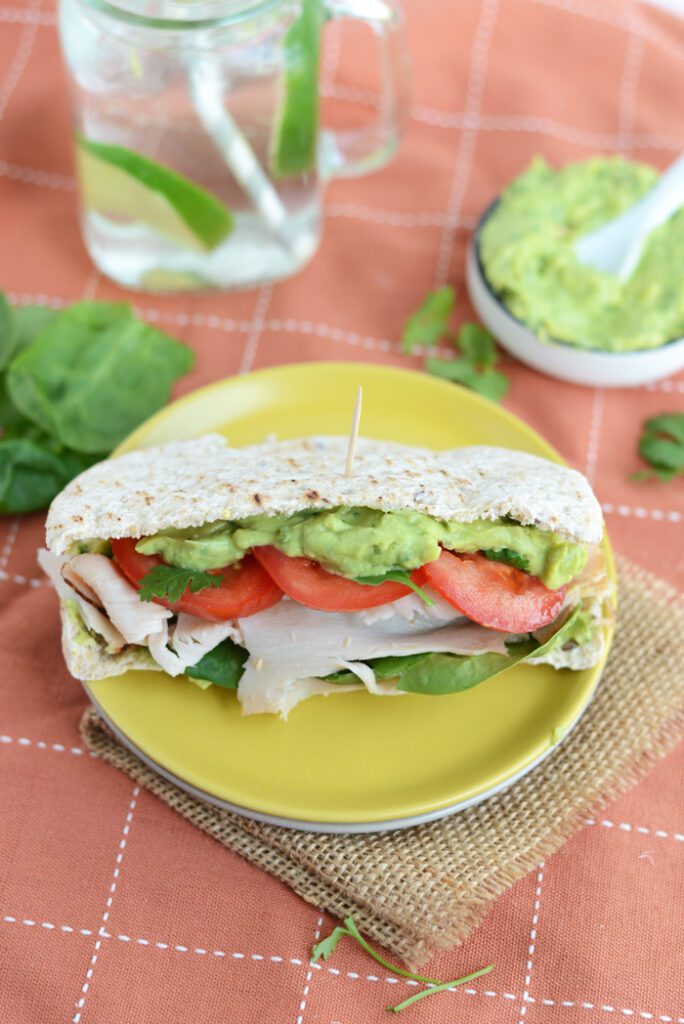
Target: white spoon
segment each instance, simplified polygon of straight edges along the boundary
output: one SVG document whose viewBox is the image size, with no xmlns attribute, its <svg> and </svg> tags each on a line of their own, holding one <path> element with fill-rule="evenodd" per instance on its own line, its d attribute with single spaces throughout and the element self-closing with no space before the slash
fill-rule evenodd
<svg viewBox="0 0 684 1024">
<path fill-rule="evenodd" d="M 614 274 L 624 281 L 633 273 L 639 261 L 645 241 L 650 232 L 671 217 L 684 203 L 684 153 L 670 166 L 650 192 L 621 215 L 576 241 L 574 250 L 579 262 L 603 272 Z"/>
</svg>

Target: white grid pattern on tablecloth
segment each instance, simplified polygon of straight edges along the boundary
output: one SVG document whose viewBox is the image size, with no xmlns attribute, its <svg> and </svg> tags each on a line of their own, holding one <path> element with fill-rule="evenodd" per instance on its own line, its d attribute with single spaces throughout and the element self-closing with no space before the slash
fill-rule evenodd
<svg viewBox="0 0 684 1024">
<path fill-rule="evenodd" d="M 106 933 L 105 927 L 109 918 L 120 874 L 125 849 L 127 845 L 134 813 L 140 791 L 138 786 L 134 785 L 128 806 L 121 836 L 118 842 L 118 847 L 111 881 L 105 903 L 105 907 L 96 934 L 96 939 L 91 957 L 76 1004 L 76 1011 L 72 1018 L 72 1024 L 79 1024 L 87 998 L 88 993 Z"/>
<path fill-rule="evenodd" d="M 239 962 L 246 961 L 308 968 L 304 984 L 306 995 L 314 972 L 320 972 L 339 978 L 415 988 L 420 984 L 410 979 L 340 970 L 321 963 L 307 962 L 300 958 L 261 953 L 224 950 L 175 942 L 171 939 L 163 941 L 145 937 L 109 933 L 103 926 L 88 928 L 8 915 L 4 915 L 1 922 L 40 929 L 64 935 L 97 936 L 100 941 L 98 950 L 111 941 L 120 942 L 130 948 L 150 948 L 165 952 L 207 956 Z M 470 986 L 445 990 L 452 993 L 521 1002 L 521 1017 L 528 1005 L 573 1007 L 632 1016 L 645 1020 L 657 1020 L 669 1024 L 684 1024 L 684 1018 L 660 1013 L 653 1011 L 614 1006 L 604 1001 L 572 1000 L 551 999 L 547 997 L 532 997 L 528 991 L 541 900 L 542 866 L 537 873 L 535 893 L 535 912 L 533 918 L 524 993 L 520 994 L 484 989 Z M 320 938 L 324 918 L 320 915 L 316 922 L 312 945 Z M 135 806 L 137 793 L 129 805 L 126 824 L 130 827 L 131 805 Z M 299 1016 L 303 1015 L 304 1009 L 300 1001 Z M 79 1023 L 75 1014 L 74 1024 Z"/>
<path fill-rule="evenodd" d="M 487 114 L 480 111 L 486 64 L 487 46 L 496 15 L 496 0 L 484 0 L 480 34 L 474 42 L 481 59 L 475 69 L 464 112 L 456 113 L 416 104 L 411 113 L 416 120 L 436 128 L 457 128 L 462 134 L 446 212 L 399 212 L 347 203 L 329 203 L 328 216 L 372 221 L 390 227 L 438 226 L 441 230 L 437 258 L 436 280 L 440 282 L 448 278 L 456 229 L 473 226 L 473 218 L 461 216 L 477 132 L 527 132 L 544 134 L 591 147 L 618 151 L 642 147 L 678 151 L 684 137 L 632 132 L 632 115 L 624 108 L 615 135 L 591 132 L 544 117 Z M 65 935 L 97 936 L 72 1020 L 79 1023 L 99 953 L 113 941 L 137 950 L 150 946 L 162 952 L 288 965 L 306 969 L 296 1024 L 302 1024 L 315 971 L 355 981 L 416 987 L 410 980 L 339 970 L 299 958 L 206 948 L 144 937 L 108 933 L 106 927 L 138 794 L 137 786 L 128 805 L 123 837 L 119 838 L 114 873 L 101 922 L 89 928 L 3 915 L 3 922 Z M 247 372 L 253 364 L 262 331 L 307 334 L 383 352 L 398 352 L 397 343 L 301 318 L 266 318 L 273 288 L 265 287 L 258 292 L 251 320 L 234 321 L 211 313 L 170 313 L 148 307 L 142 311 L 151 319 L 246 334 L 240 372 Z M 522 994 L 469 987 L 460 990 L 460 994 L 520 1003 L 520 1020 L 524 1019 L 528 1005 L 573 1007 L 661 1021 L 665 1024 L 684 1024 L 684 1018 L 650 1010 L 616 1006 L 599 1000 L 561 1000 L 531 995 L 536 939 L 542 902 L 543 865 L 537 877 L 527 965 Z M 623 90 L 627 106 L 634 102 L 642 42 L 651 38 L 684 60 L 684 53 L 658 30 L 582 0 L 527 0 L 574 15 L 599 20 L 631 33 L 633 45 L 628 48 Z M 0 7 L 0 22 L 26 25 L 13 62 L 0 89 L 0 118 L 7 108 L 27 66 L 37 31 L 54 25 L 54 13 L 40 10 L 39 0 L 31 0 L 26 8 Z M 74 190 L 74 178 L 0 160 L 0 175 L 39 188 Z M 648 509 L 604 502 L 605 514 L 679 524 L 683 515 L 675 510 Z M 646 834 L 682 843 L 684 833 L 604 819 L 586 823 L 613 832 Z M 83 757 L 84 749 L 55 742 L 2 735 L 0 744 Z M 592 475 L 597 463 L 601 429 L 602 393 L 597 390 L 592 407 L 586 470 Z M 13 522 L 0 553 L 0 580 L 39 586 L 41 582 L 6 572 L 20 523 Z M 373 105 L 374 94 L 330 82 L 325 91 L 334 97 Z M 684 391 L 684 382 L 672 381 L 650 386 L 650 390 Z M 41 296 L 19 297 L 20 302 L 42 300 L 58 307 L 71 300 Z M 95 295 L 98 278 L 89 274 L 82 295 Z M 323 918 L 317 918 L 314 941 L 320 936 Z M 334 51 L 328 66 L 331 71 L 337 66 L 337 56 Z"/>
</svg>

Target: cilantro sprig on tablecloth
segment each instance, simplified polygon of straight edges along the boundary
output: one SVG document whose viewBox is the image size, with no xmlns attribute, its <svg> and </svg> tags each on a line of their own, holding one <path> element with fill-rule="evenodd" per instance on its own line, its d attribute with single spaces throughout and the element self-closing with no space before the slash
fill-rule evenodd
<svg viewBox="0 0 684 1024">
<path fill-rule="evenodd" d="M 315 945 L 312 951 L 312 962 L 316 963 L 319 959 L 328 960 L 343 937 L 350 937 L 359 945 L 379 964 L 397 975 L 423 984 L 428 987 L 395 1005 L 387 1007 L 387 1011 L 397 1013 L 423 998 L 469 982 L 493 970 L 493 964 L 460 978 L 445 982 L 415 974 L 389 962 L 371 946 L 359 931 L 351 915 L 344 920 L 343 926 L 336 926 L 330 934 Z"/>
<path fill-rule="evenodd" d="M 486 328 L 476 323 L 463 323 L 457 332 L 450 330 L 449 324 L 456 302 L 454 289 L 447 285 L 428 294 L 419 308 L 407 319 L 402 336 L 402 351 L 414 355 L 419 349 L 434 348 L 442 341 L 448 341 L 458 354 L 456 358 L 427 357 L 425 367 L 429 373 L 460 384 L 494 401 L 499 401 L 508 390 L 508 380 L 504 374 L 495 369 L 496 357 L 496 348 L 493 336 Z"/>
<path fill-rule="evenodd" d="M 635 473 L 632 479 L 643 479 L 656 477 L 665 482 L 684 474 L 684 412 L 658 415 L 644 422 L 642 435 L 638 444 L 639 455 L 653 468 Z"/>
</svg>

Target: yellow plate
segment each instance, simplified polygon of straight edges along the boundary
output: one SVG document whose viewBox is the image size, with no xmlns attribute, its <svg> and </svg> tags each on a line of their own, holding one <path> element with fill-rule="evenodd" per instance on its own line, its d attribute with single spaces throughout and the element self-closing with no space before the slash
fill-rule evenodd
<svg viewBox="0 0 684 1024">
<path fill-rule="evenodd" d="M 522 665 L 464 693 L 440 697 L 412 695 L 386 700 L 360 693 L 315 697 L 294 709 L 286 723 L 269 714 L 242 718 L 235 693 L 214 686 L 203 692 L 190 681 L 151 672 L 131 672 L 122 677 L 88 684 L 92 698 L 130 746 L 182 785 L 250 816 L 296 826 L 332 830 L 365 830 L 412 824 L 452 812 L 502 789 L 539 762 L 573 726 L 589 701 L 603 666 L 577 673 Z M 270 433 L 284 439 L 314 433 L 347 433 L 357 386 L 364 384 L 363 435 L 438 448 L 478 443 L 521 449 L 561 462 L 559 455 L 538 435 L 511 414 L 461 388 L 421 374 L 369 364 L 313 363 L 278 367 L 223 381 L 181 399 L 144 424 L 119 448 L 120 452 L 218 430 L 237 446 L 262 441 Z"/>
</svg>

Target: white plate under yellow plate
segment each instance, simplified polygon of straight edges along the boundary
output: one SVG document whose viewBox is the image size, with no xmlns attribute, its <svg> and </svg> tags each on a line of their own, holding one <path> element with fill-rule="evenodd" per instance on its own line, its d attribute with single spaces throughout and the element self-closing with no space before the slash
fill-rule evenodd
<svg viewBox="0 0 684 1024">
<path fill-rule="evenodd" d="M 602 666 L 578 673 L 522 665 L 463 693 L 440 697 L 409 695 L 393 699 L 374 698 L 365 692 L 314 697 L 296 708 L 286 723 L 271 715 L 242 717 L 235 693 L 214 686 L 204 692 L 184 677 L 173 679 L 160 672 L 131 672 L 122 677 L 88 683 L 90 697 L 128 745 L 177 784 L 227 808 L 263 821 L 323 831 L 369 831 L 406 826 L 452 813 L 500 791 L 534 767 L 577 722 L 599 681 Z M 285 438 L 315 433 L 347 433 L 357 385 L 364 384 L 363 435 L 438 448 L 477 443 L 520 449 L 561 461 L 557 453 L 526 425 L 502 409 L 454 385 L 416 373 L 369 364 L 311 363 L 278 367 L 221 382 L 187 396 L 146 423 L 121 446 L 120 452 L 213 431 L 222 432 L 235 446 L 262 441 L 269 433 Z"/>
</svg>

